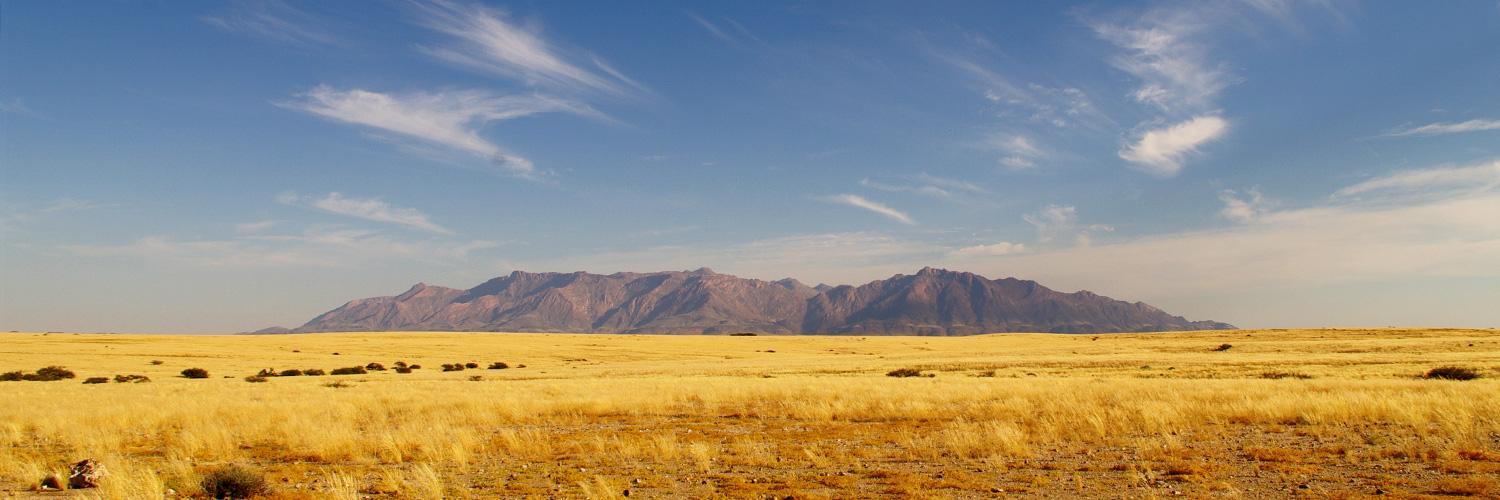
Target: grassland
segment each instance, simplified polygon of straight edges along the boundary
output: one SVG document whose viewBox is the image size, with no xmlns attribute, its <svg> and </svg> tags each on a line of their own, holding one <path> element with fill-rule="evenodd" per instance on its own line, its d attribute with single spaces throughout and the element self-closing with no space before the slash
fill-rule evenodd
<svg viewBox="0 0 1500 500">
<path fill-rule="evenodd" d="M 1500 330 L 1386 330 L 1228 331 L 1133 335 L 997 335 L 957 338 L 889 337 L 735 337 L 412 333 L 261 336 L 170 336 L 19 333 L 0 335 L 0 372 L 62 365 L 78 373 L 77 380 L 0 383 L 0 495 L 153 498 L 199 494 L 202 475 L 232 463 L 266 473 L 276 498 L 640 497 L 992 497 L 997 495 L 1123 497 L 1332 497 L 1458 495 L 1500 497 Z M 38 480 L 86 457 L 101 460 L 112 473 L 100 489 L 37 492 Z M 377 370 L 364 375 L 271 377 L 263 384 L 243 380 L 263 369 L 328 369 L 398 361 L 424 366 L 408 374 Z M 1484 378 L 1470 381 L 1425 380 L 1419 375 L 1443 364 L 1476 368 Z M 146 374 L 151 383 L 81 384 L 83 378 Z M 911 367 L 931 376 L 896 378 L 886 372 Z M 209 370 L 207 380 L 177 376 L 191 366 Z M 481 368 L 443 373 L 439 365 L 467 362 Z M 514 368 L 485 370 L 499 360 Z"/>
</svg>

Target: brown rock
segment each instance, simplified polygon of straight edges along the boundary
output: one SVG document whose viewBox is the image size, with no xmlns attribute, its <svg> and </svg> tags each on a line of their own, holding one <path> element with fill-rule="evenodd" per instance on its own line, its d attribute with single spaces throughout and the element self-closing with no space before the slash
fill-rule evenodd
<svg viewBox="0 0 1500 500">
<path fill-rule="evenodd" d="M 70 469 L 70 473 L 68 483 L 69 488 L 74 489 L 93 488 L 99 486 L 99 482 L 108 475 L 107 471 L 103 465 L 91 459 L 86 459 L 73 465 Z"/>
</svg>

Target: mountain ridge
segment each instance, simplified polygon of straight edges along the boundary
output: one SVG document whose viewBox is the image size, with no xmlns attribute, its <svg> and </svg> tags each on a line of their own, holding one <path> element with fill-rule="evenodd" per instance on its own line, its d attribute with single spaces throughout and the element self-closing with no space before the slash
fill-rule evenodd
<svg viewBox="0 0 1500 500">
<path fill-rule="evenodd" d="M 1125 302 L 1085 291 L 1067 293 L 1054 291 L 1034 281 L 1011 278 L 991 279 L 972 273 L 927 267 L 909 275 L 902 274 L 856 286 L 810 286 L 790 278 L 773 281 L 742 278 L 702 268 L 691 271 L 600 274 L 514 271 L 465 290 L 418 283 L 399 295 L 354 299 L 294 329 L 268 328 L 263 333 L 302 333 L 348 331 L 465 331 L 717 334 L 729 333 L 891 335 L 963 335 L 1009 332 L 1096 333 L 1230 329 L 1234 326 L 1215 321 L 1190 321 L 1141 302 Z"/>
</svg>

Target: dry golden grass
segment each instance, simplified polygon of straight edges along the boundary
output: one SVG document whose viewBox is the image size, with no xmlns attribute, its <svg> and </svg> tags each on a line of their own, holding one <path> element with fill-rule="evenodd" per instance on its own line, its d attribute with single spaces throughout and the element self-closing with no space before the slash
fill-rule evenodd
<svg viewBox="0 0 1500 500">
<path fill-rule="evenodd" d="M 0 382 L 0 493 L 50 496 L 34 489 L 42 478 L 86 457 L 102 461 L 113 474 L 101 489 L 66 493 L 107 498 L 159 498 L 198 494 L 198 477 L 213 467 L 236 463 L 265 471 L 279 498 L 427 498 L 668 496 L 785 497 L 988 497 L 998 493 L 1130 497 L 1171 495 L 1253 497 L 1396 495 L 1495 495 L 1500 460 L 1500 330 L 1388 330 L 1203 331 L 1139 335 L 997 335 L 961 338 L 883 337 L 734 337 L 413 333 L 264 336 L 184 336 L 11 334 L 0 337 L 0 372 L 64 365 L 80 378 L 57 382 Z M 264 369 L 326 369 L 398 361 L 424 366 L 410 374 L 374 370 L 364 375 L 272 377 L 264 384 L 242 380 Z M 1462 382 L 1420 379 L 1428 369 L 1445 364 L 1478 368 L 1485 378 Z M 525 368 L 442 372 L 444 363 L 501 362 Z M 143 373 L 153 382 L 83 385 L 82 378 Z M 902 378 L 884 376 L 896 368 L 915 368 L 937 376 Z M 190 380 L 176 374 L 187 367 L 206 368 L 211 378 Z M 1312 378 L 1265 378 L 1266 373 L 1304 373 Z"/>
</svg>

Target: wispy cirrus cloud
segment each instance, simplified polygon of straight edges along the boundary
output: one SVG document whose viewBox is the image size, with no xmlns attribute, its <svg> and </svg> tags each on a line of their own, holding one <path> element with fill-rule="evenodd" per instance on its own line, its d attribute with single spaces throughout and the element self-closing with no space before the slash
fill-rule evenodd
<svg viewBox="0 0 1500 500">
<path fill-rule="evenodd" d="M 480 135 L 479 131 L 486 124 L 544 113 L 560 112 L 601 119 L 608 118 L 584 104 L 565 99 L 536 94 L 512 95 L 497 95 L 477 90 L 453 90 L 391 94 L 359 89 L 340 90 L 325 86 L 318 86 L 290 101 L 277 103 L 281 106 L 305 112 L 330 120 L 382 130 L 464 152 L 484 159 L 499 172 L 534 181 L 545 175 L 530 160 L 512 153 Z"/>
<path fill-rule="evenodd" d="M 1500 160 L 1487 160 L 1473 165 L 1455 166 L 1440 166 L 1427 168 L 1402 170 L 1377 177 L 1342 188 L 1334 193 L 1333 198 L 1344 198 L 1374 194 L 1398 195 L 1403 194 L 1450 194 L 1455 191 L 1479 192 L 1492 190 L 1500 186 Z"/>
<path fill-rule="evenodd" d="M 591 54 L 583 54 L 586 64 L 581 65 L 565 58 L 557 47 L 542 37 L 538 25 L 516 25 L 504 11 L 480 5 L 441 0 L 413 2 L 420 25 L 450 37 L 454 43 L 421 47 L 424 52 L 440 60 L 520 81 L 528 85 L 562 90 L 623 95 L 647 91 L 644 87 L 615 69 L 602 59 Z"/>
<path fill-rule="evenodd" d="M 693 13 L 689 12 L 687 15 L 702 28 L 714 37 L 735 48 L 744 48 L 749 45 L 764 45 L 765 43 L 740 23 L 731 18 L 721 16 L 719 24 Z"/>
<path fill-rule="evenodd" d="M 892 176 L 879 179 L 865 178 L 858 183 L 863 187 L 879 191 L 916 194 L 953 202 L 965 203 L 970 202 L 975 195 L 988 193 L 987 190 L 971 182 L 967 181 L 936 176 L 924 173 L 913 175 Z"/>
<path fill-rule="evenodd" d="M 412 208 L 398 207 L 377 198 L 355 198 L 347 197 L 335 191 L 320 197 L 304 196 L 289 192 L 277 197 L 277 201 L 283 204 L 309 207 L 329 213 L 406 227 L 439 234 L 450 235 L 454 232 L 433 222 L 427 214 Z"/>
<path fill-rule="evenodd" d="M 914 225 L 915 221 L 910 216 L 903 212 L 891 207 L 854 194 L 841 194 L 819 198 L 822 200 L 831 203 L 841 204 L 866 210 L 898 222 L 909 225 Z"/>
<path fill-rule="evenodd" d="M 1453 134 L 1486 131 L 1500 130 L 1500 120 L 1486 119 L 1474 119 L 1466 121 L 1451 123 L 1433 123 L 1396 130 L 1382 136 L 1386 137 L 1424 136 Z"/>
<path fill-rule="evenodd" d="M 1191 119 L 1162 128 L 1148 130 L 1134 143 L 1127 146 L 1119 151 L 1119 157 L 1133 163 L 1137 169 L 1162 177 L 1171 177 L 1177 175 L 1182 169 L 1183 160 L 1189 155 L 1198 151 L 1201 146 L 1223 136 L 1228 130 L 1228 122 L 1219 116 L 1199 116 Z"/>
<path fill-rule="evenodd" d="M 1193 113 L 1214 109 L 1217 95 L 1234 80 L 1224 63 L 1211 61 L 1207 45 L 1197 39 L 1199 34 L 1209 29 L 1214 22 L 1204 10 L 1186 9 L 1159 9 L 1150 11 L 1133 21 L 1126 23 L 1094 22 L 1090 25 L 1099 37 L 1117 46 L 1123 52 L 1110 59 L 1111 65 L 1139 79 L 1140 85 L 1130 94 L 1134 99 L 1172 114 Z"/>
<path fill-rule="evenodd" d="M 344 41 L 327 30 L 323 22 L 307 12 L 280 0 L 240 0 L 232 3 L 229 9 L 223 13 L 199 17 L 202 22 L 228 32 L 250 36 L 272 41 L 306 46 L 319 45 L 345 45 Z"/>
<path fill-rule="evenodd" d="M 1037 161 L 1048 156 L 1047 152 L 1035 144 L 1034 140 L 1028 136 L 1021 134 L 1001 134 L 991 137 L 986 146 L 1001 153 L 997 161 L 1001 165 L 1012 170 L 1018 170 L 1029 169 L 1037 166 Z"/>
</svg>

